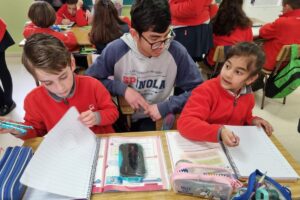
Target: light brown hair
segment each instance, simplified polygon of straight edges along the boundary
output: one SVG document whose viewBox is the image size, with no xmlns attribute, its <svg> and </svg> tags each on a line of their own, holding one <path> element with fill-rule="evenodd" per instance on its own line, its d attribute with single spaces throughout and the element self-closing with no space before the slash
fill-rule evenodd
<svg viewBox="0 0 300 200">
<path fill-rule="evenodd" d="M 41 69 L 48 73 L 54 74 L 58 74 L 64 69 L 68 66 L 71 66 L 71 54 L 65 46 L 60 40 L 55 37 L 48 34 L 38 33 L 39 34 L 34 34 L 28 38 L 24 46 L 23 51 L 22 58 L 22 62 L 29 73 L 36 77 L 35 73 L 35 69 Z"/>
<path fill-rule="evenodd" d="M 43 28 L 47 28 L 51 26 L 55 23 L 56 19 L 56 14 L 54 9 L 48 2 L 42 1 L 35 1 L 30 7 L 28 12 L 28 16 L 31 21 L 37 26 Z"/>
</svg>

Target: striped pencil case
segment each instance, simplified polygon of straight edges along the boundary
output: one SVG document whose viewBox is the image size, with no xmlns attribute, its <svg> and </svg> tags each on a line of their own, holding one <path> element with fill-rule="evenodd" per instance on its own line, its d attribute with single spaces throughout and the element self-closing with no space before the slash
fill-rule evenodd
<svg viewBox="0 0 300 200">
<path fill-rule="evenodd" d="M 0 199 L 7 200 L 14 200 L 21 199 L 25 189 L 25 186 L 20 183 L 20 178 L 23 172 L 31 158 L 33 154 L 32 149 L 28 147 L 21 147 L 17 146 L 15 147 L 9 147 L 7 148 L 3 157 L 0 161 Z"/>
</svg>

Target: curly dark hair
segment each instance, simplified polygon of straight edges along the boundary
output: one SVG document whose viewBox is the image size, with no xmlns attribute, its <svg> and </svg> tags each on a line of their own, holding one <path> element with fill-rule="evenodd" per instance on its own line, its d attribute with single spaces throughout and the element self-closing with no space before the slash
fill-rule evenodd
<svg viewBox="0 0 300 200">
<path fill-rule="evenodd" d="M 252 26 L 252 22 L 246 15 L 242 8 L 243 4 L 243 0 L 223 0 L 220 5 L 218 11 L 216 15 L 212 20 L 211 22 L 213 26 L 213 33 L 217 35 L 230 35 L 233 30 L 237 27 L 246 28 L 250 26 Z"/>
</svg>

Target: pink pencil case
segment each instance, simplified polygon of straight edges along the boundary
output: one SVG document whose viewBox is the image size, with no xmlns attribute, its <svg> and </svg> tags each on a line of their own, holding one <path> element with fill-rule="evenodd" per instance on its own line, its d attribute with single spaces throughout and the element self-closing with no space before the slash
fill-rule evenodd
<svg viewBox="0 0 300 200">
<path fill-rule="evenodd" d="M 218 167 L 188 163 L 179 163 L 176 167 L 171 177 L 171 181 L 174 192 L 185 194 L 202 197 L 203 198 L 226 200 L 230 199 L 232 192 L 236 189 L 242 186 L 242 183 L 235 179 L 230 171 L 226 169 Z"/>
</svg>

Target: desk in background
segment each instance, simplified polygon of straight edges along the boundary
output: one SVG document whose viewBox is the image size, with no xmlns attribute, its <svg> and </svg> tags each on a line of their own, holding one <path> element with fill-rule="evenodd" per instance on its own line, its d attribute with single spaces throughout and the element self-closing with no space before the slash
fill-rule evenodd
<svg viewBox="0 0 300 200">
<path fill-rule="evenodd" d="M 93 194 L 91 199 L 96 200 L 104 200 L 108 199 L 113 200 L 142 200 L 140 199 L 147 200 L 151 200 L 149 199 L 158 200 L 179 200 L 200 199 L 197 197 L 195 197 L 177 194 L 171 190 L 169 191 L 165 191 L 143 192 L 115 192 L 107 193 Z M 168 149 L 166 138 L 164 132 L 160 131 L 156 131 L 152 132 L 136 132 L 126 133 L 106 134 L 101 136 L 117 135 L 128 136 L 128 137 L 133 136 L 159 135 L 161 137 L 164 153 L 166 159 L 166 163 L 168 174 L 171 174 L 172 170 Z M 276 146 L 283 155 L 299 175 L 300 173 L 300 166 L 274 136 L 271 136 L 271 139 Z M 292 199 L 300 199 L 300 179 L 296 182 L 279 182 L 284 185 L 288 186 L 292 193 Z M 42 138 L 33 138 L 35 139 L 28 140 L 24 143 L 24 147 L 25 146 L 33 147 L 34 152 L 42 140 Z"/>
</svg>

